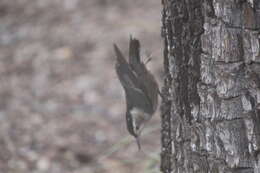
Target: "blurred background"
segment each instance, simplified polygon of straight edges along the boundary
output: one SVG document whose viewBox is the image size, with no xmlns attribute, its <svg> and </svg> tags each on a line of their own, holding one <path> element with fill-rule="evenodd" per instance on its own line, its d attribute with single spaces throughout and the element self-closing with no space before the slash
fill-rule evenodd
<svg viewBox="0 0 260 173">
<path fill-rule="evenodd" d="M 152 59 L 148 64 L 148 68 L 156 75 L 157 81 L 162 82 L 162 41 L 160 36 L 161 18 L 161 1 L 155 0 L 144 1 L 134 0 L 0 0 L 0 7 L 0 149 L 0 173 L 110 173 L 159 172 L 160 160 L 160 118 L 158 112 L 148 124 L 141 138 L 142 151 L 138 151 L 135 141 L 127 132 L 125 122 L 125 100 L 123 90 L 114 71 L 115 58 L 112 45 L 116 43 L 127 56 L 128 52 L 128 43 L 130 34 L 141 40 L 143 58 L 151 55 Z"/>
</svg>

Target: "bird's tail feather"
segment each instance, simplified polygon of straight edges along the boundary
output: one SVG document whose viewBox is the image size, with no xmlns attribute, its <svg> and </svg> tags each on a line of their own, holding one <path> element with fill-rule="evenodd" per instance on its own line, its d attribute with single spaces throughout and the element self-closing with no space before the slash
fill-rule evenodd
<svg viewBox="0 0 260 173">
<path fill-rule="evenodd" d="M 130 37 L 129 52 L 129 63 L 131 67 L 135 67 L 137 65 L 141 63 L 140 54 L 140 45 L 139 40 L 135 39 L 134 37 L 133 39 L 131 35 Z"/>
</svg>

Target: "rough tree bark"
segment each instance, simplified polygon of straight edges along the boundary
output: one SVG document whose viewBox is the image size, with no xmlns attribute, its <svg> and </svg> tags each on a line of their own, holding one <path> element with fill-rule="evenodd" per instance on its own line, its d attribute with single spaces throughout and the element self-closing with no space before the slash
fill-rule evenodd
<svg viewBox="0 0 260 173">
<path fill-rule="evenodd" d="M 202 173 L 260 173 L 260 47 L 260 0 L 163 0 L 162 23 L 162 36 L 164 40 L 164 61 L 165 75 L 163 93 L 164 97 L 161 109 L 162 125 L 162 132 L 161 171 L 165 173 L 175 172 L 182 173 L 191 173 L 195 172 Z"/>
</svg>

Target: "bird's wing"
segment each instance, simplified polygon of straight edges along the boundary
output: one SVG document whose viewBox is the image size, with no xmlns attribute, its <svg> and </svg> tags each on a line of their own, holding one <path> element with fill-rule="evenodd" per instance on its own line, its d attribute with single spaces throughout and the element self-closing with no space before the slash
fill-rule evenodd
<svg viewBox="0 0 260 173">
<path fill-rule="evenodd" d="M 117 58 L 117 62 L 115 68 L 119 79 L 125 91 L 127 99 L 125 100 L 131 100 L 131 103 L 127 102 L 127 106 L 128 106 L 130 110 L 133 107 L 137 107 L 146 108 L 150 109 L 150 104 L 151 106 L 149 99 L 146 94 L 141 87 L 142 87 L 142 85 L 143 81 L 140 81 L 139 77 L 137 76 L 136 75 L 125 59 L 123 55 L 119 49 L 115 44 L 114 47 L 116 54 Z"/>
<path fill-rule="evenodd" d="M 118 47 L 114 44 L 114 49 L 116 53 L 117 61 L 115 67 L 117 75 L 120 81 L 123 86 L 123 87 L 127 87 L 138 88 L 139 83 L 136 76 L 135 75 L 121 52 Z"/>
<path fill-rule="evenodd" d="M 143 93 L 140 89 L 136 88 L 124 87 L 126 95 L 127 106 L 130 110 L 134 107 L 136 108 L 140 108 L 141 110 L 145 109 L 144 110 L 148 109 L 149 110 L 151 109 L 151 105 L 148 99 L 145 94 L 146 93 Z M 127 101 L 132 101 L 130 102 Z"/>
<path fill-rule="evenodd" d="M 132 70 L 136 74 L 138 82 L 139 80 L 140 82 L 140 87 L 146 96 L 153 108 L 153 110 L 156 110 L 158 102 L 157 96 L 159 91 L 159 89 L 157 83 L 155 79 L 151 73 L 146 67 L 145 65 L 140 58 L 140 49 L 141 49 L 140 45 L 139 40 L 138 40 L 134 38 L 130 37 L 129 50 L 129 64 Z"/>
</svg>

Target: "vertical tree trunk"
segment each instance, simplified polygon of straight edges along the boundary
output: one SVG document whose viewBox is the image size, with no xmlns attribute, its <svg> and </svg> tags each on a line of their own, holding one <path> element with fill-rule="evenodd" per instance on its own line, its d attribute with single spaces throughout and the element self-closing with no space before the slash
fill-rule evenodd
<svg viewBox="0 0 260 173">
<path fill-rule="evenodd" d="M 162 33 L 164 40 L 164 61 L 165 75 L 163 93 L 164 97 L 161 109 L 162 115 L 162 138 L 161 171 L 165 173 L 173 172 L 186 173 L 260 173 L 260 73 L 260 0 L 163 0 Z"/>
</svg>

